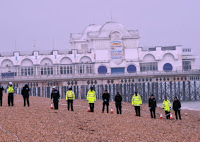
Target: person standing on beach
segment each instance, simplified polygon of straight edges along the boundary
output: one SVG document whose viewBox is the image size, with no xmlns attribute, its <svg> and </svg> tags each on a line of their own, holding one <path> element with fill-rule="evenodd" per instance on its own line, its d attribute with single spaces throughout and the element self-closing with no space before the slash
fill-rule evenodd
<svg viewBox="0 0 200 142">
<path fill-rule="evenodd" d="M 9 82 L 9 84 L 7 88 L 8 92 L 8 106 L 12 105 L 13 107 L 14 105 L 14 96 L 15 90 L 13 86 L 13 83 L 11 82 Z"/>
<path fill-rule="evenodd" d="M 165 111 L 166 119 L 170 119 L 170 115 L 171 105 L 170 101 L 168 100 L 166 96 L 165 97 L 165 98 L 163 102 L 163 110 Z"/>
<path fill-rule="evenodd" d="M 122 97 L 119 93 L 118 91 L 117 94 L 115 97 L 115 102 L 116 106 L 117 114 L 121 114 L 122 112 L 122 108 L 121 110 L 122 106 Z"/>
<path fill-rule="evenodd" d="M 1 84 L 0 82 L 0 106 L 2 106 L 3 98 L 3 91 L 4 89 L 2 85 Z"/>
<path fill-rule="evenodd" d="M 157 106 L 156 99 L 155 100 L 153 93 L 149 99 L 149 109 L 151 114 L 151 118 L 157 119 L 156 118 L 156 116 L 155 111 Z"/>
<path fill-rule="evenodd" d="M 26 85 L 24 86 L 21 93 L 23 97 L 24 101 L 24 107 L 26 106 L 26 102 L 27 100 L 27 104 L 29 108 L 29 92 L 30 90 L 28 84 L 24 84 Z"/>
<path fill-rule="evenodd" d="M 140 105 L 142 104 L 142 100 L 140 96 L 136 91 L 132 98 L 132 104 L 135 108 L 136 117 L 137 116 L 141 117 L 140 116 Z"/>
<path fill-rule="evenodd" d="M 91 87 L 89 91 L 87 93 L 87 98 L 86 98 L 88 101 L 90 108 L 90 112 L 94 112 L 94 103 L 96 100 L 96 94 L 93 87 Z"/>
<path fill-rule="evenodd" d="M 73 111 L 73 101 L 75 101 L 75 93 L 73 92 L 71 86 L 68 91 L 66 93 L 66 99 L 68 106 L 68 112 L 70 108 L 71 105 L 71 111 Z"/>
<path fill-rule="evenodd" d="M 52 87 L 51 98 L 51 102 L 53 98 L 54 108 L 55 109 L 57 110 L 58 108 L 58 106 L 60 95 L 59 91 L 55 88 L 57 87 L 55 86 Z"/>
<path fill-rule="evenodd" d="M 102 96 L 103 102 L 102 114 L 103 112 L 104 114 L 105 104 L 107 108 L 107 113 L 109 113 L 109 103 L 110 95 L 107 91 L 106 89 Z"/>
<path fill-rule="evenodd" d="M 175 112 L 176 120 L 178 120 L 178 115 L 179 117 L 180 121 L 181 119 L 181 112 L 180 114 L 181 108 L 181 104 L 179 100 L 178 101 L 177 97 L 174 97 L 173 108 L 173 109 Z M 177 115 L 177 113 L 178 113 L 178 114 Z"/>
</svg>

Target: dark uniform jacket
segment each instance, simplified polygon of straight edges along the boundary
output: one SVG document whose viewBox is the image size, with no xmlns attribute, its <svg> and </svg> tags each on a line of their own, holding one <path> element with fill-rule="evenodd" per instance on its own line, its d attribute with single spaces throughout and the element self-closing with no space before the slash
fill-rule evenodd
<svg viewBox="0 0 200 142">
<path fill-rule="evenodd" d="M 59 91 L 58 90 L 54 90 L 53 92 L 52 90 L 51 96 L 51 100 L 53 97 L 53 101 L 56 102 L 57 102 L 60 97 Z"/>
<path fill-rule="evenodd" d="M 3 86 L 0 86 L 0 98 L 3 94 L 3 90 L 4 90 Z"/>
<path fill-rule="evenodd" d="M 103 93 L 102 98 L 104 102 L 109 102 L 110 96 L 110 94 L 108 93 Z"/>
<path fill-rule="evenodd" d="M 116 95 L 115 97 L 115 101 L 116 105 L 121 105 L 122 99 L 121 95 Z"/>
<path fill-rule="evenodd" d="M 151 97 L 149 100 L 149 107 L 155 108 L 156 107 L 157 107 L 156 99 L 154 98 L 152 99 Z"/>
<path fill-rule="evenodd" d="M 21 93 L 23 96 L 24 97 L 28 97 L 29 96 L 29 92 L 30 90 L 28 86 L 24 86 L 21 92 Z"/>
<path fill-rule="evenodd" d="M 173 109 L 175 110 L 179 110 L 177 109 L 181 108 L 181 104 L 179 100 L 175 101 L 173 103 Z"/>
</svg>

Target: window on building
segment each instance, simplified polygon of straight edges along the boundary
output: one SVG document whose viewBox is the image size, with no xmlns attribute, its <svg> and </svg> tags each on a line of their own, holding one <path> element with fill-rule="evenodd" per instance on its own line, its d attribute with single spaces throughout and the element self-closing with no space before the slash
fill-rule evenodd
<svg viewBox="0 0 200 142">
<path fill-rule="evenodd" d="M 101 74 L 106 74 L 107 72 L 107 68 L 104 66 L 100 66 L 98 69 L 98 73 Z"/>
<path fill-rule="evenodd" d="M 33 67 L 21 67 L 21 76 L 33 76 L 34 75 L 34 71 Z"/>
<path fill-rule="evenodd" d="M 72 74 L 73 71 L 71 70 L 73 69 L 72 65 L 61 65 L 60 68 L 60 74 Z"/>
<path fill-rule="evenodd" d="M 41 69 L 40 73 L 41 71 L 41 75 L 53 75 L 53 66 L 42 66 Z"/>
<path fill-rule="evenodd" d="M 183 61 L 182 64 L 184 72 L 185 71 L 191 70 L 191 61 Z"/>
<path fill-rule="evenodd" d="M 148 62 L 146 63 L 140 63 L 140 70 L 141 72 L 150 71 L 157 71 L 158 70 L 157 66 L 157 62 Z"/>
<path fill-rule="evenodd" d="M 80 65 L 79 68 L 79 72 L 80 74 L 84 74 L 84 68 L 85 66 L 84 65 Z"/>
<path fill-rule="evenodd" d="M 63 74 L 63 68 L 64 67 L 60 66 L 60 74 Z"/>
<path fill-rule="evenodd" d="M 136 66 L 134 65 L 129 65 L 127 68 L 127 72 L 129 73 L 133 73 L 136 72 Z"/>
<path fill-rule="evenodd" d="M 165 63 L 167 64 L 164 64 L 163 69 L 165 71 L 172 71 L 173 70 L 173 66 L 169 63 Z"/>
<path fill-rule="evenodd" d="M 70 69 L 70 67 L 68 65 L 66 68 L 66 74 L 71 74 Z"/>
<path fill-rule="evenodd" d="M 80 65 L 77 65 L 79 75 L 80 74 L 92 74 L 93 72 L 93 64 L 79 64 Z"/>
<path fill-rule="evenodd" d="M 67 67 L 65 65 L 63 70 L 65 71 L 62 73 L 67 74 Z"/>
<path fill-rule="evenodd" d="M 124 72 L 124 68 L 111 68 L 111 74 L 123 74 Z"/>
<path fill-rule="evenodd" d="M 44 74 L 43 69 L 42 67 L 41 69 L 41 75 L 43 75 Z"/>
</svg>

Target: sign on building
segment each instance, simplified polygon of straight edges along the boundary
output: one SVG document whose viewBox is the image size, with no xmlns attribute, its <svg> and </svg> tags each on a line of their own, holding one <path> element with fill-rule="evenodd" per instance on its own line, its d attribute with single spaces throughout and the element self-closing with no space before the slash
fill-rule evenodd
<svg viewBox="0 0 200 142">
<path fill-rule="evenodd" d="M 120 40 L 113 40 L 115 41 L 111 41 L 110 50 L 111 55 L 111 59 L 112 59 L 114 63 L 119 64 L 122 62 L 123 58 L 123 48 L 122 41 Z"/>
</svg>

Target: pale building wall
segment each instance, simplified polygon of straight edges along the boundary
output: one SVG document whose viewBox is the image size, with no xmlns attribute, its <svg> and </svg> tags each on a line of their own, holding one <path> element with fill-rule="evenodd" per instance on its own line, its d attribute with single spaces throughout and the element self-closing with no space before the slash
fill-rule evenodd
<svg viewBox="0 0 200 142">
<path fill-rule="evenodd" d="M 196 57 L 192 55 L 192 50 L 187 50 L 183 52 L 182 46 L 176 46 L 174 50 L 162 50 L 162 47 L 155 47 L 152 51 L 148 50 L 144 50 L 138 47 L 139 35 L 138 31 L 136 30 L 129 31 L 120 23 L 109 22 L 101 26 L 99 25 L 91 25 L 86 28 L 81 34 L 74 34 L 70 37 L 71 49 L 72 49 L 70 53 L 60 54 L 59 51 L 55 50 L 51 54 L 41 55 L 39 51 L 34 51 L 32 55 L 21 56 L 19 52 L 14 52 L 13 56 L 4 56 L 0 57 L 0 64 L 4 72 L 8 71 L 8 68 L 6 69 L 7 66 L 11 67 L 16 66 L 27 66 L 62 65 L 67 64 L 90 63 L 94 63 L 94 69 L 95 73 L 98 73 L 98 66 L 102 65 L 106 66 L 108 73 L 111 73 L 111 68 L 118 68 L 122 67 L 125 68 L 125 73 L 127 73 L 127 67 L 130 65 L 135 65 L 137 71 L 140 71 L 140 63 L 147 62 L 157 62 L 158 71 L 163 71 L 163 66 L 165 63 L 169 63 L 173 65 L 173 71 L 178 70 L 182 70 L 182 60 L 185 59 L 191 60 L 192 69 L 197 69 Z M 111 58 L 111 41 L 121 41 L 123 49 L 123 56 L 121 61 L 115 62 L 115 60 Z"/>
</svg>

